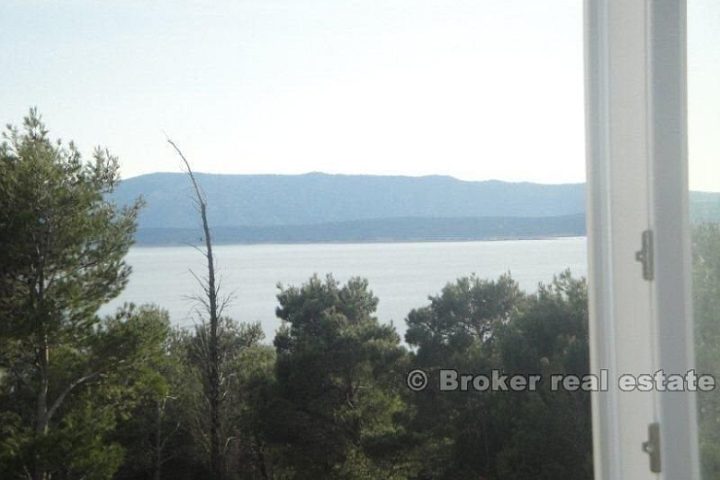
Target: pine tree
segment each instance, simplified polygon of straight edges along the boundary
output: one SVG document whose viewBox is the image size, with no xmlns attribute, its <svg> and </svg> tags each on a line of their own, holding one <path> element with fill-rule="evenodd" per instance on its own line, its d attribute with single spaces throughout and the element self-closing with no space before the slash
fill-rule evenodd
<svg viewBox="0 0 720 480">
<path fill-rule="evenodd" d="M 13 413 L 2 412 L 21 428 L 31 424 L 25 446 L 31 453 L 31 461 L 21 467 L 35 480 L 48 478 L 49 433 L 66 417 L 68 398 L 89 385 L 100 381 L 107 372 L 75 358 L 86 358 L 92 349 L 91 340 L 97 332 L 99 320 L 96 314 L 99 307 L 120 293 L 127 281 L 130 270 L 123 259 L 132 243 L 140 201 L 121 209 L 105 200 L 119 181 L 118 161 L 105 149 L 95 149 L 92 162 L 84 162 L 76 146 L 53 141 L 35 109 L 25 118 L 22 130 L 9 126 L 0 149 L 0 336 L 3 347 L 0 360 L 8 382 L 19 382 L 8 392 L 16 397 L 26 395 L 31 405 L 16 406 Z"/>
</svg>

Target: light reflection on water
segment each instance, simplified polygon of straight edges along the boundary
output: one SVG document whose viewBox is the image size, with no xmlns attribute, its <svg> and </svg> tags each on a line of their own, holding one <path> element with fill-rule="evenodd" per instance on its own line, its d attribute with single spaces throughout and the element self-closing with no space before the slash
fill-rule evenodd
<svg viewBox="0 0 720 480">
<path fill-rule="evenodd" d="M 584 237 L 533 240 L 459 242 L 337 244 L 247 245 L 221 245 L 214 247 L 224 293 L 234 293 L 234 300 L 225 312 L 239 321 L 259 321 L 270 339 L 280 322 L 275 316 L 277 284 L 298 285 L 315 273 L 322 275 L 331 272 L 340 282 L 354 276 L 367 277 L 374 294 L 380 298 L 377 315 L 382 322 L 393 321 L 402 336 L 405 329 L 404 320 L 410 309 L 427 304 L 427 295 L 436 294 L 449 281 L 473 273 L 490 280 L 509 270 L 523 289 L 534 292 L 539 282 L 549 282 L 554 275 L 569 267 L 575 276 L 586 276 L 586 241 Z M 194 302 L 187 297 L 200 293 L 200 289 L 190 270 L 199 275 L 204 275 L 203 256 L 192 247 L 134 247 L 126 257 L 133 270 L 129 285 L 120 297 L 102 309 L 100 313 L 110 313 L 123 302 L 155 303 L 168 310 L 174 323 L 185 326 L 195 323 Z"/>
</svg>

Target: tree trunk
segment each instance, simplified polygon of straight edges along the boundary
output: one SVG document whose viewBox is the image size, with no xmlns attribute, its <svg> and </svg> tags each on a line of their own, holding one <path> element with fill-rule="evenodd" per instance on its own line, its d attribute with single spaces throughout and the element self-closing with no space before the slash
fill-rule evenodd
<svg viewBox="0 0 720 480">
<path fill-rule="evenodd" d="M 49 349 L 48 340 L 46 335 L 42 335 L 42 339 L 38 351 L 38 367 L 40 378 L 40 386 L 37 397 L 37 406 L 35 432 L 36 439 L 43 437 L 47 434 L 48 428 L 48 395 L 49 379 L 48 375 L 49 359 Z M 46 473 L 40 464 L 41 460 L 39 452 L 35 452 L 35 463 L 32 476 L 33 480 L 43 480 L 47 478 Z"/>
<path fill-rule="evenodd" d="M 208 297 L 210 322 L 209 355 L 209 380 L 210 432 L 210 439 L 211 471 L 214 479 L 218 480 L 222 479 L 222 465 L 220 451 L 220 388 L 219 369 L 217 295 L 211 237 L 207 218 L 205 202 L 201 200 L 201 214 L 205 238 L 208 275 Z"/>
<path fill-rule="evenodd" d="M 257 457 L 257 461 L 259 466 L 262 479 L 266 480 L 270 480 L 269 473 L 267 469 L 265 455 L 264 457 L 263 447 L 262 443 L 258 439 L 256 434 L 255 436 L 255 448 Z"/>
<path fill-rule="evenodd" d="M 42 256 L 37 260 L 38 272 L 33 298 L 36 327 L 36 332 L 39 342 L 36 352 L 36 359 L 38 371 L 40 378 L 40 386 L 37 396 L 35 433 L 35 438 L 39 439 L 47 434 L 49 421 L 48 399 L 49 381 L 49 341 L 42 313 L 44 304 L 45 283 L 44 266 Z M 35 451 L 32 476 L 33 480 L 44 480 L 48 477 L 42 466 L 40 452 Z"/>
<path fill-rule="evenodd" d="M 209 430 L 210 444 L 210 467 L 213 480 L 222 480 L 223 476 L 222 454 L 220 448 L 221 442 L 220 395 L 220 362 L 218 344 L 218 331 L 219 327 L 218 308 L 218 294 L 216 283 L 211 234 L 207 217 L 207 202 L 198 184 L 188 161 L 177 145 L 169 138 L 168 141 L 182 159 L 192 182 L 199 205 L 204 235 L 206 250 L 205 254 L 207 262 L 208 276 L 205 290 L 208 298 L 209 322 L 210 329 L 208 342 L 207 389 L 206 393 L 209 405 L 210 426 Z"/>
<path fill-rule="evenodd" d="M 164 401 L 157 401 L 156 416 L 155 448 L 154 456 L 153 475 L 153 480 L 161 480 L 162 450 L 162 425 L 163 417 Z"/>
</svg>

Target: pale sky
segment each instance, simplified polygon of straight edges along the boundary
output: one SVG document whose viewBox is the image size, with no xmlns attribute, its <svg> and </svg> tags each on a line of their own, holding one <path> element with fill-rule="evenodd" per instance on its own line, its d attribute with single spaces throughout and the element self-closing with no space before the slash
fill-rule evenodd
<svg viewBox="0 0 720 480">
<path fill-rule="evenodd" d="M 164 131 L 179 143 L 198 171 L 221 173 L 298 173 L 311 172 L 421 175 L 445 174 L 468 180 L 495 179 L 549 183 L 582 182 L 585 176 L 582 19 L 582 0 L 256 0 L 201 2 L 181 1 L 53 1 L 3 0 L 0 11 L 0 123 L 18 123 L 31 105 L 37 106 L 54 135 L 75 140 L 86 153 L 99 143 L 120 157 L 123 177 L 158 171 L 179 171 L 180 165 L 164 139 Z M 719 190 L 716 160 L 720 148 L 710 131 L 720 132 L 718 81 L 720 50 L 720 2 L 700 0 L 691 5 L 690 16 L 717 28 L 698 29 L 690 44 L 714 42 L 712 52 L 691 65 L 700 80 L 690 82 L 691 89 L 715 92 L 691 104 L 691 145 L 701 145 L 692 187 Z M 692 128 L 694 110 L 704 127 Z"/>
</svg>

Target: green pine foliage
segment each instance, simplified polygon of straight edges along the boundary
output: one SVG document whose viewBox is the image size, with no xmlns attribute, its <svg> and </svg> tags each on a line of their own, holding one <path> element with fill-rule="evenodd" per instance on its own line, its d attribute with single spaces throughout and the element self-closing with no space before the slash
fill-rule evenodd
<svg viewBox="0 0 720 480">
<path fill-rule="evenodd" d="M 421 368 L 435 378 L 440 368 L 471 374 L 488 373 L 493 369 L 511 374 L 542 374 L 546 378 L 555 373 L 583 374 L 589 372 L 586 283 L 565 272 L 530 296 L 522 292 L 508 273 L 493 281 L 482 280 L 476 277 L 462 278 L 446 286 L 438 296 L 431 297 L 430 305 L 409 312 L 406 342 L 416 347 L 412 360 L 413 368 Z M 420 479 L 480 478 L 493 479 L 519 479 L 592 478 L 589 393 L 553 392 L 542 383 L 537 392 L 439 392 L 436 387 L 408 395 L 416 413 L 410 417 L 410 426 L 422 455 Z"/>
<path fill-rule="evenodd" d="M 100 305 L 115 297 L 125 285 L 130 271 L 123 259 L 132 242 L 140 201 L 122 209 L 104 200 L 119 181 L 117 160 L 104 149 L 96 149 L 91 162 L 84 162 L 76 146 L 51 140 L 37 112 L 32 109 L 20 130 L 9 126 L 0 149 L 0 330 L 2 381 L 0 385 L 0 415 L 7 420 L 2 426 L 10 435 L 0 443 L 0 475 L 4 478 L 110 478 L 122 459 L 121 447 L 106 440 L 146 374 L 141 365 L 157 337 L 147 336 L 147 312 L 123 313 L 117 318 L 103 321 L 95 314 Z"/>
<path fill-rule="evenodd" d="M 114 314 L 100 319 L 97 308 L 121 292 L 131 271 L 123 260 L 133 240 L 140 202 L 120 208 L 107 199 L 119 181 L 116 158 L 98 148 L 91 162 L 84 162 L 75 145 L 52 141 L 38 114 L 32 110 L 21 128 L 8 128 L 0 152 L 0 478 L 44 480 L 162 480 L 297 480 L 592 479 L 590 395 L 586 392 L 552 391 L 548 381 L 532 392 L 440 392 L 435 380 L 441 368 L 476 374 L 497 370 L 512 374 L 584 374 L 589 371 L 587 284 L 566 271 L 528 295 L 508 273 L 490 281 L 474 275 L 456 280 L 408 314 L 404 347 L 393 325 L 381 324 L 375 315 L 378 302 L 366 279 L 354 278 L 342 284 L 331 276 L 314 276 L 302 285 L 279 287 L 277 315 L 283 322 L 270 345 L 258 324 L 246 324 L 220 317 L 217 337 L 221 466 L 219 472 L 209 466 L 208 367 L 209 325 L 173 329 L 167 313 L 157 306 L 125 305 Z M 696 225 L 693 236 L 694 282 L 698 370 L 720 377 L 720 230 L 717 224 Z M 720 402 L 715 394 L 700 394 L 700 443 L 705 479 L 720 476 Z M 406 388 L 406 373 L 421 368 L 431 380 L 421 393 Z"/>
<path fill-rule="evenodd" d="M 321 279 L 317 275 L 301 286 L 281 289 L 277 314 L 285 323 L 274 340 L 277 353 L 276 382 L 272 398 L 265 411 L 267 436 L 271 441 L 284 446 L 283 464 L 294 472 L 292 478 L 303 479 L 327 478 L 342 479 L 407 478 L 402 453 L 404 449 L 393 440 L 402 428 L 397 418 L 404 408 L 398 367 L 406 353 L 393 326 L 380 324 L 374 314 L 379 300 L 369 291 L 367 280 L 355 278 L 342 285 L 331 276 Z"/>
<path fill-rule="evenodd" d="M 693 232 L 693 283 L 696 355 L 698 373 L 713 375 L 716 379 L 720 378 L 720 223 L 707 223 L 696 226 Z M 720 399 L 716 391 L 698 393 L 698 411 L 700 435 L 700 453 L 703 478 L 720 478 Z"/>
</svg>

